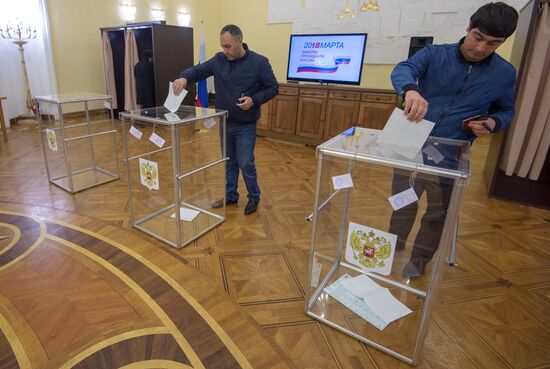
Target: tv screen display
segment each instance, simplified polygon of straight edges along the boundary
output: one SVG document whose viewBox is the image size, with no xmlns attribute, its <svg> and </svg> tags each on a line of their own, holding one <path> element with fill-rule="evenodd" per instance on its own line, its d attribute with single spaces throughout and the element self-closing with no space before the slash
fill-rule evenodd
<svg viewBox="0 0 550 369">
<path fill-rule="evenodd" d="M 287 80 L 307 81 L 359 85 L 361 77 L 367 34 L 323 34 L 291 35 L 290 42 L 287 75 Z"/>
</svg>

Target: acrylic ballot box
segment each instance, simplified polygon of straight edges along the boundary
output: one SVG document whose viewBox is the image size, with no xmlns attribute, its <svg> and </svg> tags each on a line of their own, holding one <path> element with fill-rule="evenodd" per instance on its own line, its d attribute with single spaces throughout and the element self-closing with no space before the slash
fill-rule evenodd
<svg viewBox="0 0 550 369">
<path fill-rule="evenodd" d="M 225 136 L 226 112 L 212 109 L 181 106 L 174 114 L 163 107 L 159 107 L 120 113 L 125 150 L 132 226 L 178 249 L 186 245 L 220 224 L 225 220 L 225 207 L 214 209 L 211 206 L 214 201 L 225 198 Z"/>
<path fill-rule="evenodd" d="M 79 93 L 33 97 L 37 105 L 37 111 L 43 151 L 48 178 L 50 182 L 72 193 L 73 193 L 120 178 L 117 157 L 117 142 L 110 96 L 86 92 Z"/>
<path fill-rule="evenodd" d="M 318 168 L 314 210 L 312 214 L 313 228 L 310 252 L 309 275 L 306 303 L 306 314 L 367 344 L 412 365 L 416 365 L 420 355 L 434 300 L 443 271 L 456 224 L 462 193 L 469 177 L 469 142 L 429 137 L 422 149 L 411 150 L 405 147 L 377 144 L 377 138 L 381 131 L 356 127 L 355 133 L 350 135 L 342 134 L 317 147 Z M 410 188 L 414 189 L 419 199 L 410 203 Z M 431 263 L 418 263 L 420 254 L 426 260 L 434 253 Z M 415 218 L 416 206 L 419 212 Z"/>
</svg>

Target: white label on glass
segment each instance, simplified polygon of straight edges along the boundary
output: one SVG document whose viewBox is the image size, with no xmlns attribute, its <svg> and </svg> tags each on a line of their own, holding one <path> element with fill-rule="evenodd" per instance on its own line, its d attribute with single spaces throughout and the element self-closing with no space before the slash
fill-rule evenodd
<svg viewBox="0 0 550 369">
<path fill-rule="evenodd" d="M 418 198 L 413 188 L 410 188 L 402 192 L 394 195 L 388 198 L 389 201 L 394 211 L 396 211 L 418 200 Z"/>
<path fill-rule="evenodd" d="M 149 140 L 159 147 L 160 148 L 162 148 L 165 143 L 165 140 L 153 132 L 149 138 Z"/>
<path fill-rule="evenodd" d="M 169 122 L 176 122 L 180 120 L 180 118 L 177 114 L 170 112 L 165 114 L 164 115 L 165 119 Z"/>
<path fill-rule="evenodd" d="M 314 260 L 312 268 L 311 283 L 311 287 L 316 288 L 318 287 L 322 268 L 322 264 L 315 261 Z"/>
<path fill-rule="evenodd" d="M 137 139 L 140 140 L 142 136 L 143 133 L 132 125 L 129 131 L 129 133 Z"/>
<path fill-rule="evenodd" d="M 353 187 L 352 176 L 348 173 L 346 174 L 332 177 L 334 189 L 336 190 L 338 189 L 349 188 Z"/>
<path fill-rule="evenodd" d="M 56 136 L 56 134 L 55 130 L 50 129 L 46 129 L 46 136 L 48 144 L 48 147 L 53 151 L 58 151 Z"/>
<path fill-rule="evenodd" d="M 144 159 L 140 158 L 139 159 L 140 180 L 142 185 L 146 187 L 150 190 L 159 190 L 159 182 L 158 167 L 158 163 Z"/>
<path fill-rule="evenodd" d="M 428 158 L 428 160 L 432 160 L 433 161 L 437 164 L 444 160 L 444 156 L 431 144 L 428 144 L 423 150 L 423 152 L 427 154 Z"/>
<path fill-rule="evenodd" d="M 206 120 L 204 124 L 204 127 L 207 129 L 211 129 L 214 125 L 215 127 L 216 122 L 213 118 L 209 118 L 211 119 Z"/>
</svg>

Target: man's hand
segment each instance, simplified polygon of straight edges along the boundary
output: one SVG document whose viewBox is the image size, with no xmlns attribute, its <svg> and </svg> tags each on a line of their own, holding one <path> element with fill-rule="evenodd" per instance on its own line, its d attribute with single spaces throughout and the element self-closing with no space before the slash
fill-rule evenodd
<svg viewBox="0 0 550 369">
<path fill-rule="evenodd" d="M 239 103 L 237 104 L 236 105 L 243 110 L 249 110 L 254 104 L 254 103 L 251 97 L 247 96 L 244 96 L 238 99 Z"/>
<path fill-rule="evenodd" d="M 496 122 L 491 118 L 487 118 L 479 121 L 471 121 L 468 125 L 476 136 L 483 136 L 491 134 L 494 130 L 496 126 Z M 485 125 L 490 127 L 490 131 L 486 126 L 485 128 Z"/>
<path fill-rule="evenodd" d="M 173 83 L 173 89 L 174 93 L 176 96 L 180 94 L 182 90 L 186 88 L 187 86 L 187 79 L 185 78 L 178 78 L 180 79 L 176 79 Z"/>
<path fill-rule="evenodd" d="M 428 108 L 428 103 L 416 90 L 410 90 L 405 93 L 405 104 L 404 111 L 407 119 L 411 121 L 418 122 L 426 116 Z"/>
</svg>

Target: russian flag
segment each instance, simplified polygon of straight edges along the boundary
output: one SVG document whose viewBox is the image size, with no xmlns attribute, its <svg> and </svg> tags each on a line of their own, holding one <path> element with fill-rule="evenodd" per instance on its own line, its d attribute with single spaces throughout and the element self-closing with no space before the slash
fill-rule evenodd
<svg viewBox="0 0 550 369">
<path fill-rule="evenodd" d="M 207 83 L 206 78 L 202 80 L 198 81 L 198 87 L 196 101 L 196 106 L 201 107 L 208 107 L 208 94 Z M 204 24 L 205 23 L 201 22 L 201 33 L 200 50 L 199 63 L 204 63 L 206 60 L 205 46 L 204 31 Z"/>
</svg>

